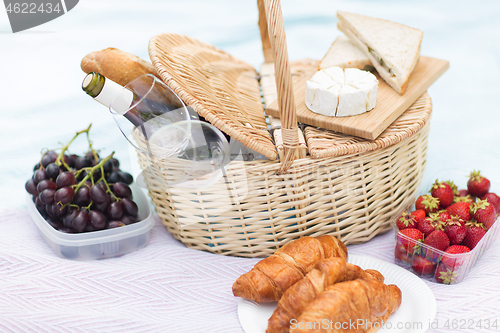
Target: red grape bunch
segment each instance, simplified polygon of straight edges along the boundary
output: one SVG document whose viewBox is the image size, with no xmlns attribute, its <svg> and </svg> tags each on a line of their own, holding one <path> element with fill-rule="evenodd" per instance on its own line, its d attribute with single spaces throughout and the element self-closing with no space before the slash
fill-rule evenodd
<svg viewBox="0 0 500 333">
<path fill-rule="evenodd" d="M 77 233 L 95 231 L 127 225 L 138 221 L 138 206 L 133 200 L 131 190 L 129 186 L 133 181 L 133 177 L 120 169 L 119 161 L 113 157 L 114 153 L 101 159 L 98 154 L 92 147 L 92 143 L 89 138 L 90 125 L 87 129 L 76 133 L 72 140 L 57 151 L 49 150 L 42 152 L 41 161 L 35 165 L 33 175 L 25 184 L 26 191 L 31 194 L 38 211 L 52 227 L 62 232 L 71 233 Z M 67 150 L 75 138 L 86 132 L 90 150 L 83 155 L 67 154 Z"/>
</svg>

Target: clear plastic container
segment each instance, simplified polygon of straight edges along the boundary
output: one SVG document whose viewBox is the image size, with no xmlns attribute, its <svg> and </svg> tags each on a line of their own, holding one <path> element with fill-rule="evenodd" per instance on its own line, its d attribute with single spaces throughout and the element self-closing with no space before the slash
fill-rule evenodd
<svg viewBox="0 0 500 333">
<path fill-rule="evenodd" d="M 492 242 L 496 241 L 500 230 L 500 216 L 496 221 L 481 239 L 477 245 L 470 252 L 459 254 L 451 254 L 441 251 L 421 242 L 418 242 L 401 233 L 398 228 L 396 222 L 401 216 L 403 212 L 409 213 L 415 209 L 414 202 L 407 206 L 392 219 L 391 224 L 395 232 L 396 239 L 395 254 L 395 263 L 400 266 L 403 267 L 424 279 L 429 281 L 447 284 L 455 284 L 461 282 L 488 248 Z M 432 179 L 442 181 L 452 180 L 459 189 L 467 189 L 468 174 L 470 173 L 458 170 L 443 170 Z M 413 265 L 416 264 L 423 258 L 433 263 L 427 266 L 425 270 L 418 272 L 414 270 Z M 421 188 L 418 195 L 428 194 L 432 186 L 433 182 Z M 495 192 L 495 188 L 499 188 L 500 183 L 497 183 L 485 174 L 484 176 L 488 178 L 491 182 L 490 192 Z M 405 247 L 415 249 L 413 253 L 404 250 Z"/>
<path fill-rule="evenodd" d="M 155 224 L 155 220 L 146 198 L 144 194 L 140 188 L 132 183 L 131 187 L 134 200 L 138 206 L 139 210 L 138 222 L 128 225 L 111 229 L 90 232 L 70 234 L 61 232 L 53 228 L 42 216 L 38 211 L 29 193 L 26 193 L 26 200 L 29 212 L 35 224 L 46 242 L 54 251 L 59 257 L 76 260 L 85 260 L 100 259 L 114 257 L 129 253 L 144 247 L 148 243 L 150 236 L 150 232 Z"/>
</svg>

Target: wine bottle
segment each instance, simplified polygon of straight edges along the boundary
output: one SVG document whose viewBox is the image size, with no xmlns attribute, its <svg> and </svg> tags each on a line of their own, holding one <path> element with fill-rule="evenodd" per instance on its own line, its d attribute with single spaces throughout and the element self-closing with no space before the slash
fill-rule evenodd
<svg viewBox="0 0 500 333">
<path fill-rule="evenodd" d="M 154 96 L 144 99 L 136 92 L 127 89 L 99 73 L 95 72 L 90 72 L 85 78 L 82 84 L 82 88 L 86 93 L 105 106 L 128 119 L 134 126 L 138 127 L 157 116 L 169 111 L 178 109 L 183 106 L 173 105 L 154 101 Z M 147 81 L 144 85 L 144 93 L 148 93 L 150 86 Z"/>
<path fill-rule="evenodd" d="M 142 125 L 150 120 L 167 112 L 173 111 L 173 117 L 179 118 L 178 112 L 185 112 L 184 106 L 177 97 L 167 89 L 155 88 L 160 89 L 161 96 L 156 93 L 152 93 L 151 86 L 151 78 L 145 78 L 143 87 L 136 83 L 134 86 L 136 91 L 128 90 L 122 86 L 101 74 L 96 72 L 90 72 L 85 78 L 82 84 L 82 89 L 89 95 L 102 104 L 128 119 L 135 126 L 141 128 L 143 132 Z M 197 112 L 188 106 L 187 108 L 189 120 L 197 120 L 207 122 L 204 118 L 198 115 Z M 152 132 L 161 125 L 151 122 L 147 125 L 148 132 Z M 229 142 L 230 136 L 223 132 L 224 135 Z M 146 100 L 141 97 L 145 95 L 149 95 Z"/>
<path fill-rule="evenodd" d="M 159 129 L 174 123 L 187 120 L 207 122 L 204 118 L 200 116 L 190 107 L 185 107 L 178 97 L 151 75 L 146 75 L 138 77 L 124 87 L 97 72 L 90 72 L 83 81 L 82 88 L 86 93 L 105 106 L 114 114 L 118 126 L 129 142 L 135 146 L 133 139 L 126 136 L 132 131 L 129 127 L 130 123 L 140 131 L 148 142 Z M 190 154 L 200 157 L 206 155 L 211 157 L 211 150 L 210 146 L 212 142 L 217 142 L 218 138 L 208 126 L 198 126 L 194 122 L 191 131 L 201 130 L 205 138 L 205 144 L 199 147 L 192 147 L 185 151 L 185 158 L 190 158 Z M 231 138 L 225 133 L 221 131 L 228 142 Z M 128 120 L 124 123 L 119 120 L 122 116 Z"/>
</svg>

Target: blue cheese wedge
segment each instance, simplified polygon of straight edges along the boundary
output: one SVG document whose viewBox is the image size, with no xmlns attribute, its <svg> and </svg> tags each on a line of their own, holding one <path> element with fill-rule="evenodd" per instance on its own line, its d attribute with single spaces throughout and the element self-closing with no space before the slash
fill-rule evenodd
<svg viewBox="0 0 500 333">
<path fill-rule="evenodd" d="M 364 113 L 374 108 L 377 101 L 377 95 L 378 81 L 374 75 L 369 72 L 352 68 L 328 67 L 317 72 L 311 79 L 306 82 L 305 97 L 306 106 L 313 112 L 327 116 L 336 117 L 352 116 Z"/>
</svg>

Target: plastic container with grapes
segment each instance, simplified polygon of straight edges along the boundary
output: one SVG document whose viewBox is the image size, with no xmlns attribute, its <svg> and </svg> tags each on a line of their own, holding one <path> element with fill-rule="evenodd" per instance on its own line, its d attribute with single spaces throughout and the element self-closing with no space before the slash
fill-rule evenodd
<svg viewBox="0 0 500 333">
<path fill-rule="evenodd" d="M 458 254 L 451 254 L 441 251 L 421 242 L 418 242 L 408 237 L 400 232 L 397 226 L 397 220 L 401 217 L 403 212 L 409 213 L 415 209 L 415 200 L 411 200 L 413 201 L 401 211 L 392 219 L 391 224 L 395 232 L 396 237 L 395 256 L 395 263 L 428 281 L 446 284 L 454 284 L 459 283 L 465 279 L 468 273 L 472 270 L 476 263 L 497 238 L 500 231 L 500 216 L 478 243 L 470 252 Z M 434 180 L 444 181 L 451 180 L 460 189 L 467 189 L 468 176 L 471 171 L 448 169 L 435 174 L 432 182 L 427 184 L 421 188 L 417 196 L 424 194 L 428 194 L 433 184 Z M 412 266 L 422 258 L 430 261 L 434 264 L 424 272 L 416 272 Z M 499 183 L 492 179 L 490 175 L 484 174 L 491 182 L 490 192 L 499 194 L 500 188 Z M 413 251 L 404 251 L 404 250 L 412 247 Z"/>
<path fill-rule="evenodd" d="M 111 229 L 73 234 L 69 233 L 64 233 L 53 228 L 42 216 L 38 211 L 29 193 L 26 194 L 26 200 L 30 214 L 45 241 L 59 257 L 76 260 L 87 260 L 100 259 L 120 256 L 134 251 L 146 246 L 149 240 L 151 230 L 155 224 L 155 220 L 146 198 L 141 189 L 135 184 L 130 185 L 133 195 L 134 201 L 138 206 L 138 222 L 128 225 Z"/>
</svg>

